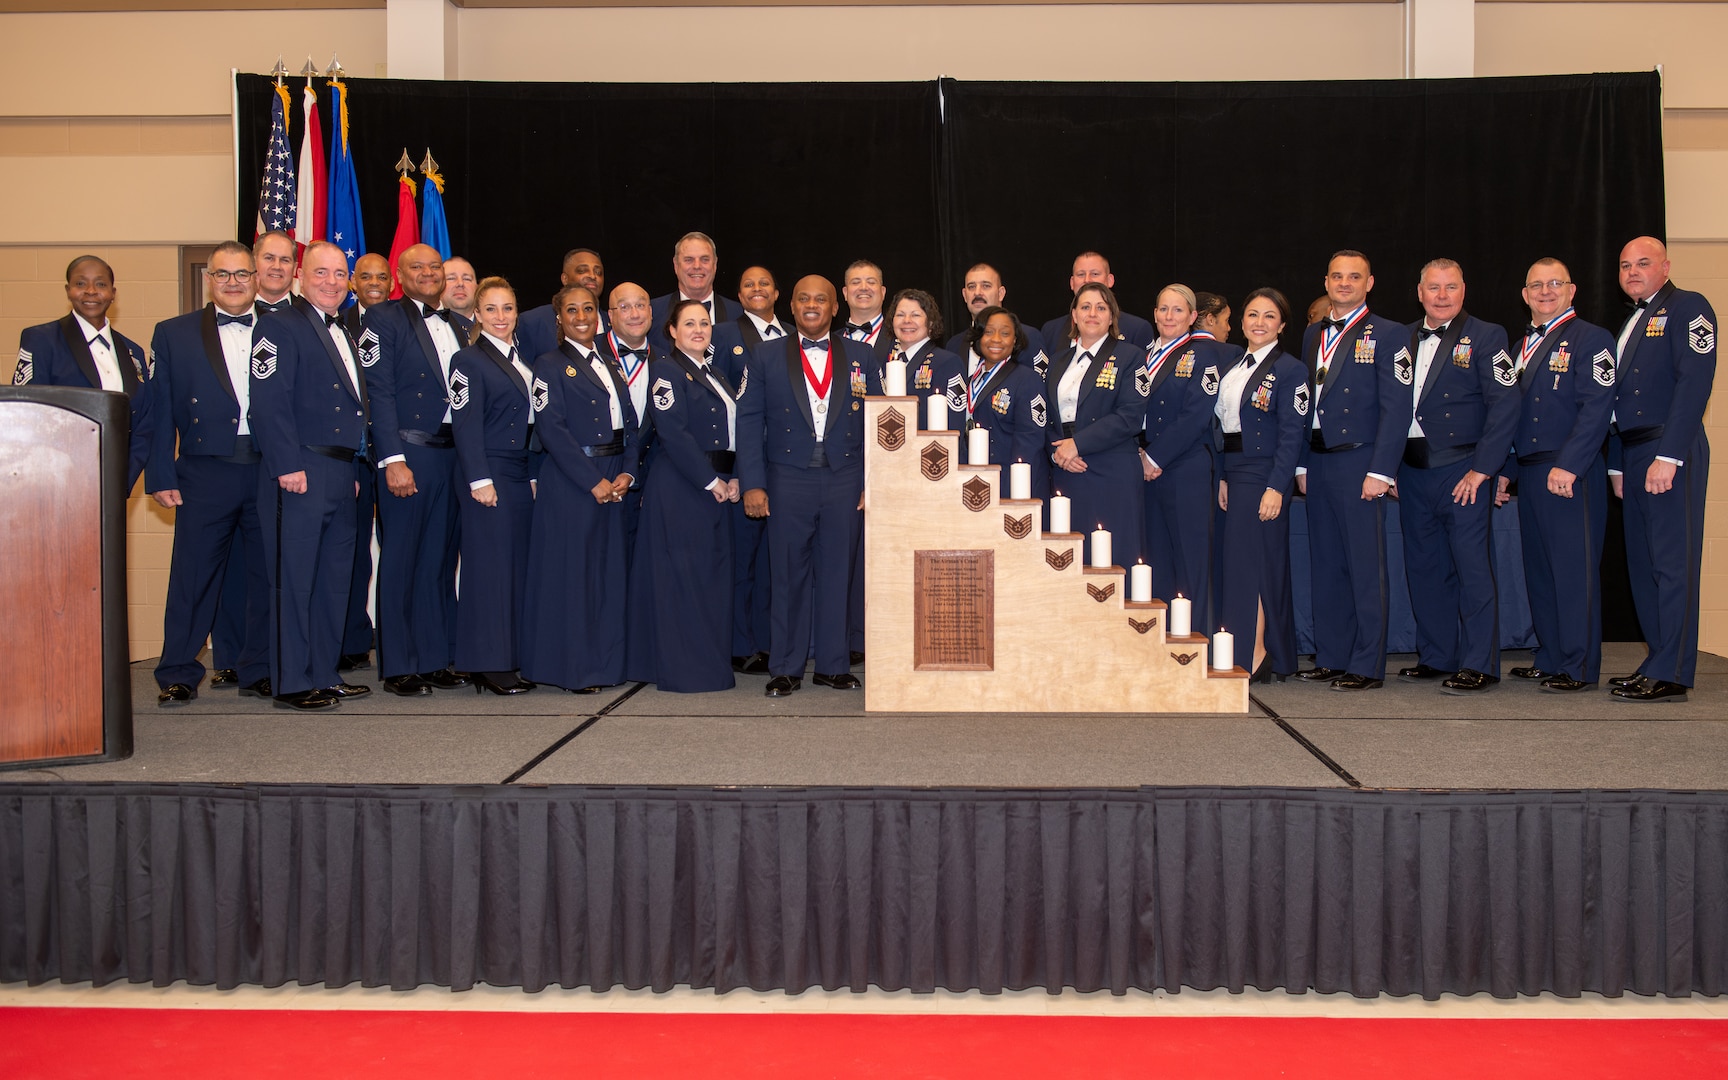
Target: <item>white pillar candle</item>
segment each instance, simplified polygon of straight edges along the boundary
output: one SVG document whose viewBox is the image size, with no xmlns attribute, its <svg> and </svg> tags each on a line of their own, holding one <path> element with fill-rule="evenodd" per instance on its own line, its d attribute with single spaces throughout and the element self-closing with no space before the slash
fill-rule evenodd
<svg viewBox="0 0 1728 1080">
<path fill-rule="evenodd" d="M 885 385 L 885 396 L 894 397 L 906 397 L 906 362 L 902 360 L 893 360 L 886 364 L 884 381 Z"/>
<path fill-rule="evenodd" d="M 1071 533 L 1070 519 L 1071 501 L 1068 497 L 1057 494 L 1050 501 L 1050 511 L 1051 533 L 1059 535 Z"/>
<path fill-rule="evenodd" d="M 975 466 L 980 466 L 988 464 L 989 455 L 988 451 L 989 439 L 989 433 L 987 429 L 980 427 L 975 427 L 967 430 L 968 464 Z"/>
<path fill-rule="evenodd" d="M 1029 463 L 1017 462 L 1010 465 L 1010 498 L 1016 500 L 1027 500 L 1031 498 L 1030 490 L 1031 472 L 1031 467 Z"/>
<path fill-rule="evenodd" d="M 1111 533 L 1100 526 L 1091 535 L 1091 566 L 1095 568 L 1110 568 L 1113 564 L 1111 546 L 1112 542 Z"/>
<path fill-rule="evenodd" d="M 1180 594 L 1169 602 L 1168 620 L 1168 632 L 1171 637 L 1185 637 L 1191 635 L 1191 602 Z"/>
<path fill-rule="evenodd" d="M 927 413 L 926 430 L 935 431 L 942 431 L 947 430 L 947 423 L 948 411 L 946 397 L 940 393 L 932 393 L 927 400 Z"/>
<path fill-rule="evenodd" d="M 1151 568 L 1142 561 L 1137 563 L 1130 570 L 1130 599 L 1134 602 L 1149 602 L 1152 598 L 1152 579 Z"/>
<path fill-rule="evenodd" d="M 1213 638 L 1213 666 L 1215 670 L 1228 671 L 1235 667 L 1233 652 L 1234 639 L 1232 634 L 1220 628 Z"/>
</svg>

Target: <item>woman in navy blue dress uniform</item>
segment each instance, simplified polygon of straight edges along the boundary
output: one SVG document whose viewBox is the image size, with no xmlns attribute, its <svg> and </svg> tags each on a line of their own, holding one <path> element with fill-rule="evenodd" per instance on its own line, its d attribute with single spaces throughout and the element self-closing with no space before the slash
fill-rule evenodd
<svg viewBox="0 0 1728 1080">
<path fill-rule="evenodd" d="M 989 462 L 1000 466 L 1000 497 L 1010 497 L 1011 464 L 1022 461 L 1031 465 L 1031 497 L 1038 498 L 1049 490 L 1048 415 L 1044 383 L 1033 368 L 1013 360 L 1029 343 L 1016 315 L 996 305 L 980 310 L 967 336 L 969 351 L 979 358 L 977 369 L 966 384 L 971 423 L 989 431 Z"/>
<path fill-rule="evenodd" d="M 477 288 L 477 316 L 470 345 L 452 356 L 450 397 L 460 480 L 467 485 L 467 495 L 458 497 L 461 565 L 454 667 L 472 674 L 477 691 L 516 695 L 534 688 L 518 676 L 530 531 L 534 498 L 531 484 L 532 370 L 515 346 L 516 294 L 503 278 L 486 278 Z"/>
<path fill-rule="evenodd" d="M 559 291 L 552 304 L 560 333 L 559 346 L 534 360 L 533 398 L 538 439 L 547 456 L 539 471 L 528 552 L 528 580 L 534 583 L 525 600 L 521 670 L 525 678 L 579 693 L 594 693 L 624 680 L 627 581 L 624 497 L 636 472 L 640 443 L 627 383 L 594 343 L 599 319 L 596 297 L 586 287 L 571 285 Z"/>
<path fill-rule="evenodd" d="M 1096 281 L 1082 285 L 1071 301 L 1070 341 L 1062 343 L 1047 372 L 1045 396 L 1054 413 L 1047 436 L 1052 446 L 1052 492 L 1071 498 L 1071 527 L 1083 535 L 1088 565 L 1090 561 L 1090 532 L 1100 526 L 1112 533 L 1112 551 L 1126 557 L 1142 552 L 1144 488 L 1138 442 L 1145 420 L 1149 387 L 1145 366 L 1145 351 L 1119 335 L 1120 308 L 1111 290 Z"/>
<path fill-rule="evenodd" d="M 1179 594 L 1195 602 L 1195 631 L 1208 634 L 1216 627 L 1216 615 L 1208 611 L 1211 595 L 1212 502 L 1215 482 L 1212 436 L 1216 398 L 1222 373 L 1234 365 L 1240 351 L 1193 329 L 1196 318 L 1196 296 L 1186 285 L 1172 284 L 1159 293 L 1153 317 L 1158 336 L 1148 350 L 1146 364 L 1151 385 L 1140 459 L 1145 483 L 1145 561 L 1151 566 L 1153 595 L 1168 602 Z"/>
<path fill-rule="evenodd" d="M 747 371 L 735 391 L 721 371 L 704 360 L 712 331 L 709 316 L 700 301 L 684 300 L 672 309 L 665 331 L 672 344 L 671 356 L 650 362 L 649 392 L 658 446 L 656 464 L 646 481 L 638 537 L 639 550 L 630 571 L 627 676 L 675 693 L 731 689 L 735 684 L 731 658 L 732 598 L 731 504 L 741 498 L 735 468 L 737 399 L 750 391 Z"/>
<path fill-rule="evenodd" d="M 1281 680 L 1297 670 L 1297 650 L 1290 571 L 1288 506 L 1295 470 L 1301 462 L 1307 442 L 1311 396 L 1305 364 L 1280 348 L 1278 339 L 1289 317 L 1288 302 L 1278 290 L 1262 287 L 1247 296 L 1241 320 L 1249 351 L 1224 375 L 1216 400 L 1216 414 L 1222 434 L 1222 478 L 1218 486 L 1218 504 L 1223 518 L 1222 607 L 1220 623 L 1240 641 L 1249 640 L 1255 681 Z"/>
<path fill-rule="evenodd" d="M 12 385 L 83 387 L 127 394 L 131 421 L 127 489 L 128 493 L 143 470 L 153 436 L 153 396 L 148 387 L 147 353 L 142 347 L 117 332 L 107 318 L 117 293 L 113 271 L 103 259 L 93 255 L 80 255 L 67 266 L 65 291 L 72 310 L 59 320 L 23 329 Z"/>
<path fill-rule="evenodd" d="M 906 384 L 908 392 L 918 398 L 918 415 L 915 427 L 925 427 L 927 400 L 933 393 L 951 397 L 949 407 L 952 414 L 956 401 L 963 401 L 965 366 L 964 359 L 935 344 L 942 334 L 943 323 L 936 300 L 931 294 L 919 289 L 905 289 L 896 294 L 888 309 L 895 342 L 889 360 L 899 358 L 907 363 Z"/>
</svg>

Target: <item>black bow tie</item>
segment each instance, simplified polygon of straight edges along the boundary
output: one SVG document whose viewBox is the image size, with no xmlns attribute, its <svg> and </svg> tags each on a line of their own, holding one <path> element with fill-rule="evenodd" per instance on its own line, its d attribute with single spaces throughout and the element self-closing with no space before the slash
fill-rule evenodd
<svg viewBox="0 0 1728 1080">
<path fill-rule="evenodd" d="M 1628 299 L 1627 303 L 1634 312 L 1641 310 L 1647 307 L 1649 302 L 1648 298 L 1635 301 Z"/>
<path fill-rule="evenodd" d="M 1333 329 L 1337 329 L 1341 330 L 1345 325 L 1345 321 L 1341 319 L 1323 318 L 1317 322 L 1322 331 Z"/>
<path fill-rule="evenodd" d="M 424 306 L 421 313 L 426 320 L 439 319 L 449 320 L 445 309 L 434 309 L 429 306 Z"/>
<path fill-rule="evenodd" d="M 250 313 L 242 315 L 232 315 L 218 311 L 216 315 L 216 324 L 218 328 L 226 325 L 235 324 L 247 327 L 252 327 L 255 317 Z"/>
<path fill-rule="evenodd" d="M 340 320 L 340 316 L 335 314 L 323 314 L 326 327 L 335 326 Z"/>
<path fill-rule="evenodd" d="M 292 305 L 292 300 L 290 296 L 275 302 L 257 301 L 258 306 L 269 312 L 282 312 L 288 310 Z"/>
<path fill-rule="evenodd" d="M 846 325 L 846 333 L 868 334 L 871 329 L 871 324 L 857 324 L 848 322 Z"/>
<path fill-rule="evenodd" d="M 1530 324 L 1526 329 L 1525 333 L 1527 337 L 1530 336 L 1541 337 L 1545 332 L 1545 325 Z"/>
<path fill-rule="evenodd" d="M 802 349 L 815 349 L 823 351 L 829 350 L 830 344 L 827 339 L 819 341 L 812 340 L 801 336 L 800 341 Z"/>
<path fill-rule="evenodd" d="M 765 327 L 764 336 L 770 338 L 782 334 L 782 330 L 778 325 L 770 323 Z"/>
<path fill-rule="evenodd" d="M 1419 341 L 1424 340 L 1430 337 L 1439 337 L 1445 333 L 1449 325 L 1449 323 L 1436 328 L 1430 328 L 1426 326 L 1420 327 L 1418 331 Z"/>
</svg>

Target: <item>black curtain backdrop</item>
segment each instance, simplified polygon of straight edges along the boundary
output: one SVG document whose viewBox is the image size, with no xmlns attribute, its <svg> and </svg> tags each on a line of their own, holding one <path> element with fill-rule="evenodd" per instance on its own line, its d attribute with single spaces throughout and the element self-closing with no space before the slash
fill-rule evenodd
<svg viewBox="0 0 1728 1080">
<path fill-rule="evenodd" d="M 1728 989 L 1728 792 L 1407 792 L 1221 788 L 1104 790 L 461 788 L 0 784 L 0 980 L 285 985 L 594 987 L 932 990 L 1253 988 L 1398 994 L 1720 994 Z"/>
<path fill-rule="evenodd" d="M 1554 255 L 1569 265 L 1582 317 L 1617 330 L 1626 313 L 1615 275 L 1619 247 L 1638 234 L 1666 237 L 1659 75 L 1652 72 L 1492 79 L 1226 83 L 967 83 L 582 84 L 348 80 L 350 125 L 369 249 L 388 252 L 397 214 L 395 163 L 404 148 L 417 163 L 429 146 L 445 171 L 452 244 L 481 273 L 510 278 L 525 309 L 546 302 L 557 288 L 562 252 L 580 244 L 601 252 L 610 285 L 634 279 L 654 296 L 672 289 L 672 243 L 691 228 L 711 233 L 720 247 L 719 293 L 732 297 L 742 270 L 759 262 L 777 273 L 785 305 L 796 277 L 817 272 L 837 281 L 856 257 L 881 264 L 890 291 L 917 285 L 935 294 L 953 324 L 963 272 L 978 260 L 995 264 L 1009 288 L 1009 305 L 1035 326 L 1065 311 L 1072 256 L 1090 248 L 1109 256 L 1124 308 L 1149 317 L 1159 287 L 1176 279 L 1233 301 L 1262 284 L 1283 289 L 1297 313 L 1285 346 L 1297 347 L 1305 305 L 1320 294 L 1329 254 L 1344 247 L 1363 250 L 1374 263 L 1374 310 L 1404 322 L 1421 316 L 1414 289 L 1422 263 L 1442 255 L 1464 264 L 1471 313 L 1514 329 L 1528 319 L 1518 293 L 1532 261 Z M 269 77 L 242 74 L 237 80 L 240 170 L 238 237 L 251 239 L 273 90 Z M 1617 500 L 1612 502 L 1603 570 L 1605 640 L 1641 640 L 1627 582 Z M 329 95 L 319 79 L 324 131 L 333 131 Z"/>
</svg>

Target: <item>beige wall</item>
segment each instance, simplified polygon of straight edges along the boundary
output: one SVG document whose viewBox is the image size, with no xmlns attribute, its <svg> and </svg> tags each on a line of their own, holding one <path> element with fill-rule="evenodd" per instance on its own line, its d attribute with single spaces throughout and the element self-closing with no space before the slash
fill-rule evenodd
<svg viewBox="0 0 1728 1080">
<path fill-rule="evenodd" d="M 0 67 L 0 341 L 14 340 L 21 327 L 65 313 L 60 274 L 74 250 L 98 246 L 115 264 L 122 288 L 114 319 L 122 331 L 147 343 L 153 322 L 176 311 L 177 246 L 225 238 L 234 223 L 230 69 L 268 71 L 279 53 L 296 72 L 310 53 L 322 68 L 334 53 L 353 76 L 386 76 L 385 10 L 179 13 L 0 15 L 8 62 Z M 1404 7 L 1396 4 L 1248 4 L 1145 5 L 514 9 L 466 8 L 455 12 L 457 76 L 483 80 L 716 81 L 991 79 L 1213 80 L 1387 78 L 1403 75 Z M 1728 204 L 1719 179 L 1728 167 L 1728 68 L 1719 58 L 1728 35 L 1728 3 L 1477 3 L 1475 69 L 1482 76 L 1664 68 L 1669 224 L 1675 276 L 1728 312 Z M 171 516 L 134 497 L 130 517 L 133 656 L 154 656 L 158 648 Z M 1711 485 L 1702 629 L 1705 648 L 1728 654 L 1728 477 Z M 1728 448 L 1725 410 L 1713 407 L 1708 420 L 1715 445 Z M 863 30 L 888 44 L 870 51 L 841 47 Z M 0 376 L 9 375 L 15 356 L 0 349 Z M 113 74 L 67 78 L 67 70 Z"/>
</svg>

